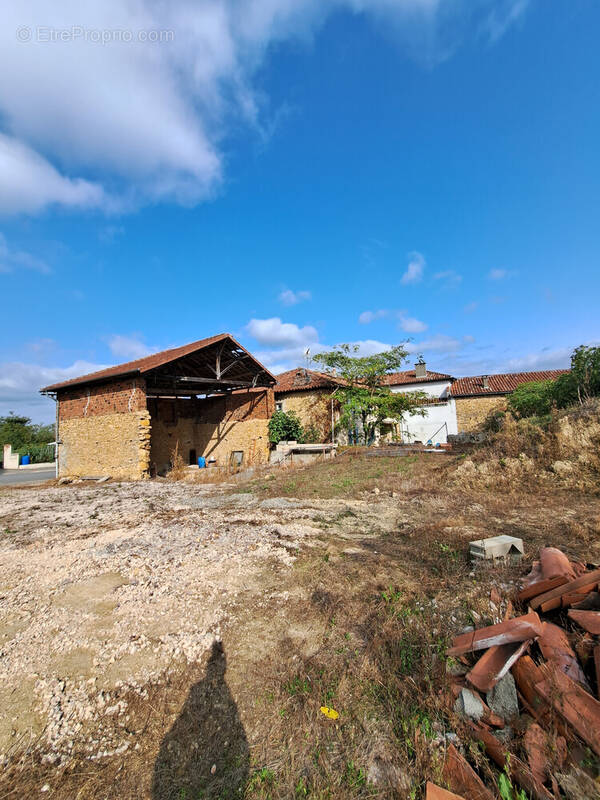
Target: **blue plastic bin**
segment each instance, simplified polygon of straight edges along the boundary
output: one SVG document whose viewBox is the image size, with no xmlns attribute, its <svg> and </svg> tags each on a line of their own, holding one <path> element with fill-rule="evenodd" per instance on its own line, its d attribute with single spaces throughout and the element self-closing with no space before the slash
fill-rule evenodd
<svg viewBox="0 0 600 800">
<path fill-rule="evenodd" d="M 198 467 L 201 468 L 206 468 L 206 461 L 205 457 L 201 456 L 197 458 L 198 462 Z"/>
<path fill-rule="evenodd" d="M 30 463 L 30 456 L 28 455 L 23 455 L 21 459 L 21 464 L 24 465 L 29 465 Z"/>
</svg>

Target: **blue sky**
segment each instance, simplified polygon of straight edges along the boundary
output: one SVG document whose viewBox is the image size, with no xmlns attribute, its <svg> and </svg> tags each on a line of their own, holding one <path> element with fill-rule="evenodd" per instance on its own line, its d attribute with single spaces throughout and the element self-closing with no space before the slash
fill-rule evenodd
<svg viewBox="0 0 600 800">
<path fill-rule="evenodd" d="M 600 340 L 598 304 L 600 297 L 600 59 L 597 46 L 600 6 L 592 0 L 358 0 L 212 0 L 203 3 L 106 0 L 83 9 L 67 0 L 48 13 L 47 3 L 28 0 L 7 10 L 0 38 L 0 282 L 3 316 L 0 343 L 0 413 L 23 412 L 40 421 L 53 418 L 53 403 L 36 396 L 40 385 L 228 330 L 275 372 L 300 364 L 307 346 L 313 353 L 339 342 L 356 342 L 369 353 L 410 338 L 411 363 L 422 352 L 430 368 L 458 375 L 567 366 L 572 347 Z"/>
</svg>

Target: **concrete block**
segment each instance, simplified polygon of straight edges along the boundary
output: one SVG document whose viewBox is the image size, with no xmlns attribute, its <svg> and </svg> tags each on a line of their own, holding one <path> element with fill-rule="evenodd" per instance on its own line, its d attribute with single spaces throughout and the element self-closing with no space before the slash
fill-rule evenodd
<svg viewBox="0 0 600 800">
<path fill-rule="evenodd" d="M 506 535 L 499 535 L 499 536 L 473 541 L 469 543 L 469 550 L 471 558 L 475 559 L 494 560 L 520 560 L 524 553 L 524 548 L 522 539 Z"/>
</svg>

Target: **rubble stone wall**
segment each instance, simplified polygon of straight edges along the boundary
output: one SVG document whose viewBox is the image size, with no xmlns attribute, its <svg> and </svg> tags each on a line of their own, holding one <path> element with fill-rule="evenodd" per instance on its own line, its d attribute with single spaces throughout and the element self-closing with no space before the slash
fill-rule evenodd
<svg viewBox="0 0 600 800">
<path fill-rule="evenodd" d="M 320 433 L 319 442 L 323 443 L 331 441 L 331 390 L 307 390 L 278 394 L 275 401 L 283 403 L 283 412 L 295 412 L 304 428 L 314 425 Z M 334 400 L 334 416 L 336 423 L 339 416 L 339 404 Z"/>
<path fill-rule="evenodd" d="M 150 415 L 146 408 L 145 380 L 139 377 L 119 380 L 96 385 L 77 387 L 61 391 L 58 398 L 59 430 L 59 476 L 97 476 L 108 475 L 121 479 L 140 479 L 149 476 L 150 460 Z"/>
<path fill-rule="evenodd" d="M 488 415 L 491 411 L 506 410 L 507 404 L 506 396 L 488 396 L 464 398 L 455 398 L 456 407 L 457 423 L 458 432 L 473 432 L 480 431 Z"/>
<path fill-rule="evenodd" d="M 60 420 L 59 476 L 96 476 L 109 475 L 114 478 L 135 480 L 149 477 L 150 457 L 150 416 L 147 410 L 128 413 L 116 413 L 64 419 Z"/>
<path fill-rule="evenodd" d="M 274 407 L 273 390 L 254 390 L 247 392 L 237 392 L 227 396 L 199 399 L 150 399 L 148 404 L 151 416 L 151 473 L 164 474 L 172 463 L 176 449 L 186 465 L 200 456 L 216 460 L 217 466 L 225 467 L 229 466 L 232 451 L 242 451 L 244 467 L 267 462 L 269 457 L 268 422 Z"/>
<path fill-rule="evenodd" d="M 152 473 L 163 474 L 169 469 L 174 457 L 175 447 L 186 465 L 190 462 L 190 451 L 195 451 L 195 458 L 203 456 L 208 460 L 215 459 L 218 467 L 228 467 L 233 451 L 243 451 L 243 466 L 248 466 L 267 462 L 269 456 L 268 419 L 255 419 L 244 421 L 231 420 L 218 423 L 201 423 L 192 418 L 181 418 L 173 425 L 152 418 L 151 458 Z"/>
</svg>

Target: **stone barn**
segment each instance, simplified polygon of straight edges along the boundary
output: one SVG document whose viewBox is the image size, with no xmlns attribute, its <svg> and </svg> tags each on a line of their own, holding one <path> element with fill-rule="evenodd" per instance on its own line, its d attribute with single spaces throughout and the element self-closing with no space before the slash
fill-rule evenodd
<svg viewBox="0 0 600 800">
<path fill-rule="evenodd" d="M 54 398 L 57 404 L 58 476 L 110 476 L 123 479 L 140 479 L 168 472 L 176 453 L 188 464 L 195 464 L 202 455 L 211 467 L 246 466 L 267 461 L 269 453 L 268 421 L 274 410 L 273 376 L 229 334 L 222 334 L 43 388 L 41 392 Z"/>
</svg>

